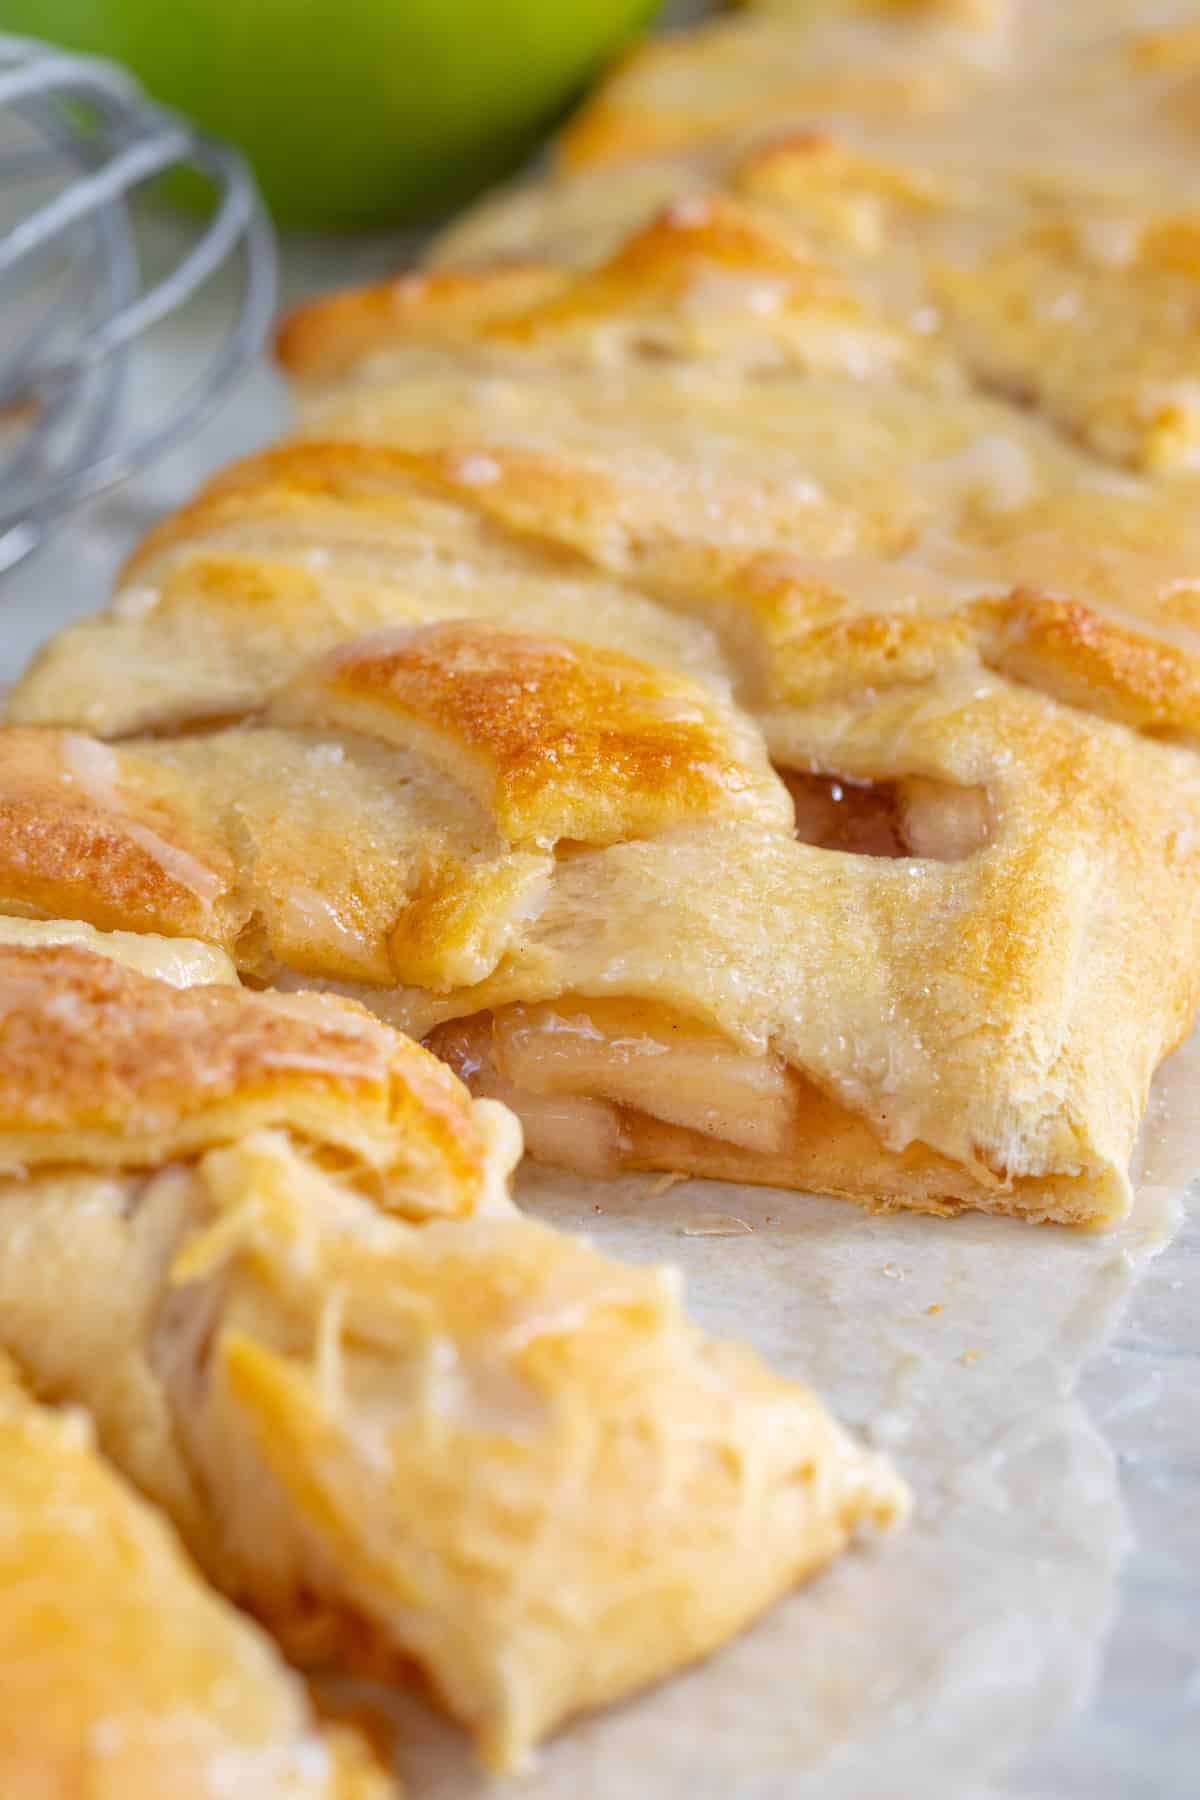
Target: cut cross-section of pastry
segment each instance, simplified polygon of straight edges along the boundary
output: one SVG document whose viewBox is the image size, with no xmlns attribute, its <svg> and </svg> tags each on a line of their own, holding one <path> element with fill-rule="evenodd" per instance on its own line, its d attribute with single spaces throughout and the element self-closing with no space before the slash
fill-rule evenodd
<svg viewBox="0 0 1200 1800">
<path fill-rule="evenodd" d="M 651 1165 L 840 1192 L 875 1201 L 944 1210 L 964 1205 L 1083 1223 L 1119 1216 L 1127 1195 L 1125 1171 L 1154 1065 L 1186 1030 L 1195 1004 L 1198 777 L 1190 754 L 1137 743 L 1120 728 L 1083 727 L 1043 700 L 996 685 L 985 698 L 976 687 L 906 696 L 861 712 L 831 707 L 842 770 L 867 785 L 896 754 L 923 773 L 895 822 L 923 854 L 848 854 L 729 829 L 679 832 L 657 845 L 628 845 L 568 862 L 538 923 L 540 1007 L 528 962 L 485 985 L 469 1025 L 443 1023 L 432 1042 L 477 1085 L 521 1111 L 534 1153 L 595 1170 Z M 780 726 L 779 753 L 807 765 L 813 748 L 790 720 Z"/>
<path fill-rule="evenodd" d="M 319 1729 L 299 1678 L 286 1669 L 266 1635 L 203 1585 L 165 1523 L 104 1464 L 82 1413 L 56 1413 L 29 1400 L 0 1360 L 0 1786 L 7 1800 L 60 1800 L 77 1795 L 96 1800 L 210 1800 L 218 1794 L 253 1794 L 257 1800 L 386 1800 L 399 1792 L 353 1734 Z"/>
<path fill-rule="evenodd" d="M 113 922 L 129 895 L 108 892 L 94 846 L 144 849 L 150 804 L 168 868 L 176 845 L 217 871 L 238 909 L 210 930 L 247 972 L 295 987 L 315 975 L 432 1042 L 478 1091 L 506 1099 L 525 1119 L 533 1152 L 587 1171 L 661 1167 L 838 1191 L 871 1203 L 953 1210 L 966 1205 L 1085 1224 L 1118 1217 L 1129 1197 L 1126 1171 L 1152 1071 L 1185 1030 L 1196 1002 L 1200 774 L 1193 757 L 967 665 L 941 680 L 813 699 L 808 661 L 780 659 L 763 726 L 781 781 L 752 728 L 705 693 L 611 654 L 459 626 L 347 645 L 288 682 L 261 720 L 209 734 L 101 745 L 73 734 L 16 728 L 0 735 L 16 798 L 0 783 L 0 883 L 11 902 Z M 159 932 L 185 929 L 170 893 L 144 881 L 136 923 Z M 64 807 L 77 837 L 74 870 L 45 826 Z M 98 757 L 108 778 L 81 794 L 76 772 Z"/>
<path fill-rule="evenodd" d="M 495 1766 L 511 1766 L 565 1717 L 619 1697 L 714 1648 L 869 1522 L 884 1528 L 904 1515 L 906 1492 L 888 1468 L 856 1446 L 804 1388 L 774 1376 L 748 1348 L 710 1340 L 686 1318 L 671 1270 L 625 1267 L 517 1213 L 502 1191 L 518 1140 L 504 1109 L 469 1096 L 435 1059 L 336 998 L 276 1000 L 227 985 L 171 987 L 121 962 L 127 940 L 40 943 L 54 928 L 18 921 L 0 954 L 0 1049 L 7 1097 L 0 1152 L 12 1172 L 0 1181 L 0 1343 L 21 1361 L 39 1395 L 88 1408 L 105 1452 L 172 1515 L 209 1577 L 268 1624 L 296 1659 L 330 1660 L 388 1676 L 412 1664 Z M 391 1155 L 362 1154 L 380 1135 L 375 1081 L 390 1084 Z M 440 1187 L 448 1127 L 460 1138 L 457 1210 Z M 427 1208 L 414 1172 L 433 1163 Z"/>
<path fill-rule="evenodd" d="M 515 1132 L 499 1108 L 470 1108 L 459 1085 L 438 1062 L 351 1002 L 323 995 L 253 994 L 226 981 L 211 985 L 196 946 L 181 988 L 173 944 L 160 951 L 177 981 L 147 978 L 136 971 L 142 940 L 116 933 L 115 956 L 94 954 L 98 932 L 81 944 L 19 941 L 38 926 L 17 920 L 18 942 L 0 941 L 0 1068 L 0 1168 L 53 1166 L 79 1158 L 99 1167 L 154 1167 L 268 1125 L 314 1142 L 367 1192 L 386 1194 L 388 1205 L 416 1217 L 469 1214 L 493 1201 L 516 1154 Z M 26 990 L 42 994 L 42 1006 L 21 1007 Z"/>
<path fill-rule="evenodd" d="M 489 1761 L 506 1767 L 566 1715 L 613 1699 L 714 1647 L 806 1572 L 843 1547 L 856 1522 L 892 1523 L 904 1504 L 896 1481 L 851 1444 L 807 1393 L 776 1378 L 745 1348 L 709 1341 L 686 1319 L 671 1272 L 618 1266 L 573 1240 L 520 1217 L 419 1227 L 384 1224 L 281 1147 L 260 1138 L 212 1157 L 202 1171 L 215 1219 L 176 1261 L 156 1354 L 189 1454 L 210 1480 L 250 1501 L 230 1535 L 254 1582 L 256 1605 L 284 1629 L 313 1591 L 369 1659 L 400 1650 L 421 1664 L 449 1710 L 474 1730 Z"/>
</svg>

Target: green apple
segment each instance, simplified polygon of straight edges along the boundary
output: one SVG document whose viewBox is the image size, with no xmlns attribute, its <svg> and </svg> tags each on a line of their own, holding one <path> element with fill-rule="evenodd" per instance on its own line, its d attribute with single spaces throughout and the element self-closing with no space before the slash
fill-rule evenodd
<svg viewBox="0 0 1200 1800">
<path fill-rule="evenodd" d="M 327 229 L 426 219 L 460 202 L 519 161 L 597 72 L 652 14 L 658 0 L 0 0 L 0 26 L 122 61 L 159 98 L 247 151 L 276 217 L 283 224 Z"/>
</svg>

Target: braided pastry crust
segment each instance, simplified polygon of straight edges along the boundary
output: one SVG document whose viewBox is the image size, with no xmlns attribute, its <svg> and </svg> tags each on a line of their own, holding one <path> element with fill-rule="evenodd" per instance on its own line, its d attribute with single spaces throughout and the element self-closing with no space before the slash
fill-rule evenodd
<svg viewBox="0 0 1200 1800">
<path fill-rule="evenodd" d="M 278 336 L 300 409 L 290 438 L 224 471 L 133 551 L 110 607 L 53 638 L 15 689 L 0 736 L 0 1340 L 42 1402 L 87 1408 L 101 1452 L 167 1515 L 212 1585 L 264 1621 L 293 1659 L 420 1676 L 499 1768 L 561 1722 L 709 1651 L 854 1533 L 903 1516 L 905 1490 L 803 1390 L 689 1323 L 670 1271 L 623 1267 L 517 1213 L 507 1193 L 521 1132 L 534 1156 L 594 1175 L 641 1167 L 832 1191 L 874 1207 L 988 1211 L 1094 1227 L 1120 1217 L 1152 1072 L 1190 1027 L 1200 993 L 1200 217 L 1195 210 L 1200 32 L 1192 7 L 1150 24 L 1140 1 L 772 0 L 630 56 L 566 134 L 551 172 L 492 201 L 434 246 L 427 269 L 298 308 Z M 0 1499 L 15 1590 L 0 1615 L 0 1787 L 31 1800 L 50 1771 L 95 1793 L 204 1792 L 214 1756 L 265 1793 L 374 1796 L 383 1779 L 353 1736 L 320 1730 L 266 1640 L 215 1597 L 77 1427 L 3 1376 L 0 1437 L 18 1477 Z M 29 1745 L 20 1683 L 27 1658 L 44 1658 L 60 1702 L 42 1759 Z M 183 1633 L 238 1670 L 237 1691 L 201 1686 L 179 1655 Z M 98 1663 L 82 1633 L 120 1588 L 163 1604 L 117 1608 Z M 48 1635 L 29 1570 L 70 1627 Z"/>
<path fill-rule="evenodd" d="M 344 998 L 256 994 L 212 976 L 211 953 L 157 941 L 175 985 L 146 972 L 151 941 L 10 920 L 0 957 L 0 1344 L 19 1359 L 41 1397 L 86 1407 L 110 1459 L 168 1513 L 212 1582 L 267 1623 L 295 1660 L 342 1662 L 385 1677 L 414 1664 L 495 1766 L 510 1767 L 565 1716 L 616 1698 L 713 1648 L 846 1542 L 859 1523 L 893 1524 L 907 1504 L 899 1481 L 849 1439 L 805 1389 L 775 1376 L 745 1347 L 708 1340 L 685 1316 L 673 1271 L 623 1266 L 515 1211 L 506 1178 L 520 1148 L 516 1121 L 496 1102 L 472 1099 L 442 1064 Z M 92 1483 L 134 1514 L 89 1450 Z M 154 1656 L 149 1623 L 130 1659 Z M 283 1723 L 263 1732 L 286 1755 Z"/>
<path fill-rule="evenodd" d="M 0 1363 L 0 1586 L 0 1782 L 7 1800 L 161 1800 L 205 1800 L 221 1791 L 250 1793 L 265 1800 L 384 1800 L 397 1791 L 353 1734 L 317 1728 L 300 1680 L 286 1669 L 266 1636 L 203 1585 L 163 1521 L 118 1478 L 96 1452 L 86 1417 L 38 1406 L 21 1390 L 8 1363 Z"/>
</svg>

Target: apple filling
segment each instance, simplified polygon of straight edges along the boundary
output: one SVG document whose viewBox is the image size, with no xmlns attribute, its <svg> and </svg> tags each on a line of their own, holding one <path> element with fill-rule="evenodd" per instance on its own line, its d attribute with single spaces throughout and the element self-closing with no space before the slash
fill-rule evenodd
<svg viewBox="0 0 1200 1800">
<path fill-rule="evenodd" d="M 794 802 L 796 836 L 803 842 L 848 853 L 881 857 L 917 857 L 943 861 L 963 860 L 985 846 L 991 834 L 991 811 L 986 788 L 912 776 L 883 783 L 850 781 L 844 778 L 783 769 L 778 771 Z"/>
<path fill-rule="evenodd" d="M 427 1043 L 478 1093 L 504 1100 L 522 1118 L 528 1151 L 538 1160 L 606 1176 L 629 1163 L 635 1152 L 639 1114 L 758 1155 L 783 1151 L 796 1124 L 799 1084 L 777 1054 L 746 1054 L 724 1036 L 643 1001 L 563 998 L 550 1004 L 512 1005 L 438 1027 Z"/>
<path fill-rule="evenodd" d="M 974 1196 L 994 1197 L 1004 1174 L 973 1162 L 969 1170 L 918 1138 L 894 1147 L 885 1142 L 868 1118 L 846 1106 L 774 1052 L 748 1053 L 722 1034 L 649 1001 L 564 995 L 549 1003 L 513 1004 L 443 1024 L 426 1041 L 477 1094 L 500 1099 L 522 1119 L 528 1153 L 536 1160 L 586 1175 L 608 1178 L 624 1170 L 657 1170 L 849 1195 L 885 1205 L 900 1203 L 938 1212 L 960 1210 L 965 1190 Z"/>
</svg>

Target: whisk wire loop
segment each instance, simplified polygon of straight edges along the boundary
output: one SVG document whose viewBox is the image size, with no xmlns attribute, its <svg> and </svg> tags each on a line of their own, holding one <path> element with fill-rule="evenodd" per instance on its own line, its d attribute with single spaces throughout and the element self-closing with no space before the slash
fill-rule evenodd
<svg viewBox="0 0 1200 1800">
<path fill-rule="evenodd" d="M 243 157 L 147 99 L 133 78 L 115 66 L 0 33 L 0 573 L 34 550 L 53 519 L 152 462 L 201 424 L 259 351 L 275 309 L 276 273 L 273 233 Z M 230 264 L 238 265 L 234 312 L 198 375 L 149 422 L 130 427 L 124 404 L 132 357 L 144 336 L 183 307 Z M 179 167 L 205 175 L 216 198 L 164 271 L 146 276 L 135 219 L 138 196 L 147 183 Z"/>
</svg>

